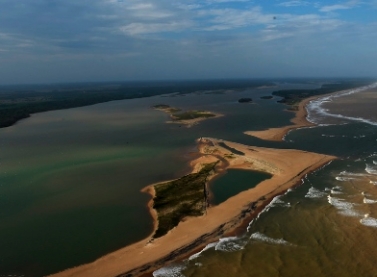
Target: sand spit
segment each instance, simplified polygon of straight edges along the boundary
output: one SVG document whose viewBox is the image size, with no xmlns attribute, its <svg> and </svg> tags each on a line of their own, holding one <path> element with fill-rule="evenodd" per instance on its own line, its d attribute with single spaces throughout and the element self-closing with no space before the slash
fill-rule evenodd
<svg viewBox="0 0 377 277">
<path fill-rule="evenodd" d="M 305 127 L 314 126 L 315 124 L 307 120 L 307 114 L 306 105 L 312 100 L 325 96 L 324 94 L 319 96 L 315 96 L 307 98 L 300 102 L 298 106 L 298 110 L 295 113 L 295 117 L 290 121 L 294 124 L 286 126 L 277 128 L 271 128 L 266 130 L 258 131 L 247 131 L 243 133 L 253 136 L 264 140 L 275 141 L 282 141 L 288 132 L 295 129 Z"/>
<path fill-rule="evenodd" d="M 290 188 L 300 183 L 301 179 L 308 173 L 317 169 L 334 159 L 336 157 L 296 150 L 259 148 L 211 138 L 200 138 L 198 144 L 202 157 L 192 161 L 193 171 L 200 169 L 203 164 L 219 160 L 220 164 L 216 174 L 228 168 L 239 168 L 269 172 L 273 177 L 262 182 L 255 187 L 230 198 L 219 205 L 207 209 L 207 213 L 203 216 L 186 219 L 164 236 L 157 239 L 151 240 L 152 236 L 136 243 L 109 254 L 91 263 L 69 269 L 51 276 L 57 277 L 80 276 L 90 277 L 139 276 L 151 272 L 175 260 L 182 258 L 189 253 L 202 247 L 224 235 L 233 231 L 244 222 L 257 215 L 261 208 L 269 203 L 274 196 L 281 194 Z M 153 195 L 153 185 L 145 189 Z M 155 218 L 156 214 L 151 211 Z"/>
</svg>

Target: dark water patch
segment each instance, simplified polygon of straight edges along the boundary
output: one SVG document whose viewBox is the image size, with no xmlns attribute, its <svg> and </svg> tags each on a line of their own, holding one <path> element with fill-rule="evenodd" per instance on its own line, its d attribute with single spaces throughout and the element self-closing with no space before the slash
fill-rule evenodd
<svg viewBox="0 0 377 277">
<path fill-rule="evenodd" d="M 264 180 L 271 178 L 271 175 L 267 173 L 255 171 L 242 170 L 234 169 L 228 169 L 226 174 L 215 180 L 211 185 L 211 189 L 213 196 L 212 203 L 217 205 L 225 201 L 229 198 L 236 195 L 241 192 L 249 189 L 254 187 Z"/>
<path fill-rule="evenodd" d="M 229 146 L 223 142 L 220 142 L 219 145 L 224 148 L 232 152 L 233 154 L 240 155 L 244 156 L 245 154 L 242 152 L 236 149 Z"/>
</svg>

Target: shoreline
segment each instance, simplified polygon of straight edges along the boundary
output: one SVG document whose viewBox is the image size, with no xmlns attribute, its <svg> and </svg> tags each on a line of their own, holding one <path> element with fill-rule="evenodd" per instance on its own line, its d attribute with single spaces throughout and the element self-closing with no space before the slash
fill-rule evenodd
<svg viewBox="0 0 377 277">
<path fill-rule="evenodd" d="M 151 107 L 155 110 L 163 112 L 169 115 L 169 116 L 171 120 L 166 121 L 166 123 L 171 124 L 179 124 L 183 125 L 187 128 L 189 128 L 193 126 L 198 124 L 199 122 L 204 121 L 208 119 L 212 119 L 217 118 L 224 116 L 223 114 L 211 112 L 212 111 L 186 111 L 186 113 L 188 112 L 192 112 L 199 113 L 203 116 L 194 117 L 196 118 L 186 119 L 179 119 L 174 113 L 180 112 L 184 112 L 181 109 L 169 106 L 169 105 L 163 104 L 161 104 Z M 205 115 L 209 115 L 210 116 L 205 116 Z"/>
<path fill-rule="evenodd" d="M 245 131 L 244 134 L 252 136 L 259 138 L 263 140 L 276 141 L 283 141 L 285 136 L 291 131 L 297 129 L 301 128 L 306 127 L 316 126 L 316 124 L 311 122 L 307 120 L 308 113 L 306 108 L 307 104 L 311 101 L 327 95 L 329 94 L 325 94 L 323 95 L 313 96 L 302 100 L 298 105 L 298 109 L 295 113 L 295 117 L 291 119 L 292 125 L 274 128 L 270 128 L 265 130 L 259 131 Z"/>
<path fill-rule="evenodd" d="M 301 183 L 302 178 L 307 174 L 320 168 L 336 158 L 336 157 L 297 150 L 285 149 L 274 149 L 249 146 L 227 141 L 210 138 L 201 138 L 198 142 L 202 156 L 191 162 L 193 172 L 199 169 L 202 165 L 211 161 L 221 160 L 220 170 L 210 177 L 214 178 L 228 168 L 234 168 L 263 171 L 274 175 L 269 179 L 265 180 L 255 187 L 237 194 L 219 205 L 208 208 L 204 216 L 186 218 L 164 236 L 151 240 L 153 233 L 143 240 L 118 250 L 102 257 L 91 263 L 72 268 L 50 276 L 60 277 L 77 276 L 108 277 L 144 276 L 174 261 L 182 259 L 204 247 L 209 243 L 217 240 L 225 235 L 238 232 L 245 223 L 253 218 L 276 196 Z M 153 209 L 153 198 L 148 203 L 153 219 L 158 215 Z M 153 184 L 142 190 L 153 195 Z M 244 155 L 235 155 L 229 149 L 237 150 Z M 154 219 L 155 228 L 158 223 Z M 226 143 L 226 147 L 221 146 Z"/>
</svg>

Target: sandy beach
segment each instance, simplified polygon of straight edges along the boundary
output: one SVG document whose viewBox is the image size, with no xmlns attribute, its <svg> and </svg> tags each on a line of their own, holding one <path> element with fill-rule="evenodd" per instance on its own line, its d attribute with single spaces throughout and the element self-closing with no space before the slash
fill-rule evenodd
<svg viewBox="0 0 377 277">
<path fill-rule="evenodd" d="M 262 171 L 272 174 L 272 178 L 264 181 L 255 187 L 230 198 L 217 206 L 209 207 L 205 215 L 199 217 L 187 218 L 163 237 L 151 240 L 152 234 L 143 240 L 102 257 L 91 263 L 69 269 L 51 276 L 57 277 L 80 276 L 103 277 L 126 276 L 139 276 L 153 271 L 158 268 L 184 257 L 193 251 L 202 248 L 207 244 L 233 231 L 247 220 L 257 215 L 261 208 L 268 204 L 272 198 L 301 183 L 301 179 L 307 174 L 325 165 L 336 157 L 296 150 L 260 148 L 212 138 L 200 138 L 197 143 L 202 156 L 191 162 L 194 172 L 200 169 L 203 164 L 219 160 L 220 166 L 213 176 L 228 168 L 238 168 Z M 154 195 L 153 184 L 143 190 Z M 241 152 L 244 155 L 234 154 L 234 150 Z M 152 215 L 156 219 L 156 214 L 151 210 Z M 149 202 L 149 208 L 153 207 Z"/>
<path fill-rule="evenodd" d="M 277 141 L 282 141 L 289 131 L 299 128 L 313 126 L 316 124 L 310 122 L 306 119 L 307 115 L 306 105 L 312 100 L 325 96 L 324 94 L 319 96 L 315 96 L 307 98 L 301 101 L 298 106 L 298 110 L 295 113 L 295 117 L 290 121 L 294 124 L 286 126 L 277 128 L 271 128 L 266 130 L 258 131 L 247 131 L 243 133 L 253 136 L 264 140 Z"/>
</svg>

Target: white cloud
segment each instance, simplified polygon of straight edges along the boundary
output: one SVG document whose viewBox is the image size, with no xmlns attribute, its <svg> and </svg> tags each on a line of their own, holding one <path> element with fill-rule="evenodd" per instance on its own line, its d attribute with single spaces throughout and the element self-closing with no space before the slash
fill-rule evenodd
<svg viewBox="0 0 377 277">
<path fill-rule="evenodd" d="M 360 1 L 355 0 L 351 1 L 345 2 L 341 4 L 329 5 L 321 7 L 320 10 L 322 12 L 332 12 L 338 10 L 344 10 L 353 8 L 359 4 L 360 4 Z"/>
<path fill-rule="evenodd" d="M 310 4 L 310 2 L 297 0 L 293 0 L 295 1 L 291 1 L 283 2 L 277 5 L 280 6 L 287 7 L 302 6 L 306 6 Z"/>
<path fill-rule="evenodd" d="M 177 31 L 188 28 L 190 24 L 186 22 L 171 22 L 167 23 L 131 23 L 121 27 L 120 26 L 120 30 L 126 34 L 131 35 L 135 35 L 155 33 L 172 32 Z"/>
<path fill-rule="evenodd" d="M 272 23 L 274 20 L 274 15 L 270 14 L 263 14 L 260 7 L 255 7 L 249 10 L 227 9 L 215 9 L 203 10 L 199 12 L 199 16 L 208 18 L 208 25 L 202 29 L 209 31 L 218 30 L 226 30 L 245 27 L 253 25 L 259 25 Z"/>
</svg>

